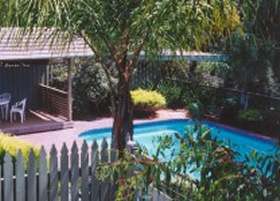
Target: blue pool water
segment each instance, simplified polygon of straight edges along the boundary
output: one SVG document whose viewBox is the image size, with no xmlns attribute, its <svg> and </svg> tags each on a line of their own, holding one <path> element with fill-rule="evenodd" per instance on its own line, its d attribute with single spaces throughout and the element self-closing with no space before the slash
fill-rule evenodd
<svg viewBox="0 0 280 201">
<path fill-rule="evenodd" d="M 206 121 L 202 123 L 211 130 L 211 136 L 216 139 L 223 142 L 229 146 L 240 154 L 240 161 L 245 155 L 250 153 L 255 150 L 260 154 L 270 155 L 276 152 L 277 147 L 276 143 L 269 139 L 262 138 L 240 130 L 235 129 L 227 128 L 221 125 Z M 159 136 L 169 135 L 174 136 L 174 132 L 182 135 L 185 133 L 186 129 L 190 128 L 195 124 L 190 120 L 167 120 L 165 121 L 152 122 L 146 123 L 136 124 L 134 127 L 134 140 L 142 146 L 146 147 L 150 154 L 153 154 L 156 150 L 157 145 L 158 141 L 157 140 Z M 103 138 L 106 138 L 110 143 L 111 133 L 111 128 L 104 128 L 102 129 L 98 129 L 90 130 L 81 134 L 80 137 L 88 141 L 96 140 L 100 143 Z"/>
</svg>

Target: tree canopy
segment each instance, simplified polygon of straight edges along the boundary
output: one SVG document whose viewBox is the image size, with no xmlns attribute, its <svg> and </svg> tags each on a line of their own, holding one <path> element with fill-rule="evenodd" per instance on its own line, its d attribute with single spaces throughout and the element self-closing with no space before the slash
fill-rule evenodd
<svg viewBox="0 0 280 201">
<path fill-rule="evenodd" d="M 77 35 L 84 38 L 96 56 L 96 60 L 101 63 L 103 68 L 107 75 L 109 82 L 112 76 L 112 67 L 118 81 L 116 88 L 111 83 L 113 94 L 112 102 L 113 108 L 114 123 L 113 130 L 113 144 L 120 149 L 124 148 L 128 134 L 132 135 L 132 106 L 130 94 L 130 85 L 134 69 L 138 60 L 140 52 L 155 54 L 163 49 L 178 50 L 208 50 L 210 46 L 215 46 L 221 40 L 239 27 L 240 23 L 239 15 L 234 1 L 230 0 L 215 0 L 211 1 L 207 0 L 137 0 L 133 1 L 129 0 L 21 0 L 8 0 L 0 2 L 0 26 L 9 26 L 24 27 L 28 29 L 37 28 L 55 28 L 59 31 L 63 31 L 70 39 Z"/>
<path fill-rule="evenodd" d="M 227 35 L 236 29 L 240 22 L 239 16 L 234 2 L 230 0 L 221 1 L 217 0 L 212 1 L 174 0 L 139 0 L 135 1 L 125 0 L 121 1 L 103 0 L 62 0 L 58 1 L 52 0 L 9 0 L 0 2 L 1 17 L 0 26 L 7 26 L 32 27 L 55 27 L 66 32 L 71 36 L 77 34 L 87 38 L 92 47 L 101 55 L 112 55 L 112 53 L 117 57 L 127 50 L 131 52 L 136 52 L 143 48 L 149 50 L 159 50 L 163 48 L 176 49 L 199 49 L 205 46 L 219 37 Z"/>
<path fill-rule="evenodd" d="M 280 31 L 280 0 L 245 0 L 243 1 L 239 1 L 238 8 L 240 14 L 243 31 L 237 34 L 232 34 L 229 41 L 227 51 L 230 53 L 231 57 L 230 63 L 231 69 L 228 76 L 235 82 L 235 87 L 248 91 L 262 93 L 273 96 L 279 96 L 280 76 L 280 70 L 279 66 L 280 62 L 279 56 L 280 50 Z"/>
</svg>

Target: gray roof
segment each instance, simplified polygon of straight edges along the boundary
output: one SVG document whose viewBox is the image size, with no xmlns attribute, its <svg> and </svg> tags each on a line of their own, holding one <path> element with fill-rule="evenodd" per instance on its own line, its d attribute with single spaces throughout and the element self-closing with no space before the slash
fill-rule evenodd
<svg viewBox="0 0 280 201">
<path fill-rule="evenodd" d="M 89 47 L 81 37 L 75 37 L 70 40 L 65 34 L 54 29 L 37 29 L 28 32 L 23 30 L 22 28 L 0 28 L 0 61 L 22 60 L 45 59 L 61 58 L 84 57 L 93 56 L 93 53 Z"/>
<path fill-rule="evenodd" d="M 188 61 L 207 62 L 223 62 L 228 60 L 229 56 L 230 55 L 218 53 L 205 52 L 191 51 L 177 51 L 165 50 L 161 52 L 160 52 L 158 56 L 159 59 L 163 61 L 179 60 L 184 61 Z M 141 59 L 145 59 L 145 55 L 144 52 L 142 52 L 140 58 Z"/>
<path fill-rule="evenodd" d="M 21 28 L 0 28 L 0 61 L 24 60 L 45 59 L 63 58 L 84 57 L 89 57 L 95 55 L 82 38 L 76 36 L 70 40 L 64 32 L 59 32 L 53 28 L 40 28 L 42 29 L 37 28 L 32 31 L 25 31 Z M 185 51 L 174 51 L 164 50 L 158 54 L 160 60 L 176 60 L 201 61 L 223 61 L 227 60 L 228 56 L 224 54 L 208 53 L 203 52 Z M 144 52 L 141 52 L 140 59 L 145 59 L 146 57 Z"/>
</svg>

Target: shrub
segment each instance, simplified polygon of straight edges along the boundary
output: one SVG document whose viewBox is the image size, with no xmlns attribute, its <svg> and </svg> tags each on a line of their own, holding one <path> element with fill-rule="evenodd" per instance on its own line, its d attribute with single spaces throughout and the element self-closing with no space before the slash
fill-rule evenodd
<svg viewBox="0 0 280 201">
<path fill-rule="evenodd" d="M 136 90 L 131 91 L 131 95 L 134 106 L 136 111 L 155 111 L 156 109 L 163 108 L 166 106 L 166 100 L 164 96 L 158 92 L 156 91 L 140 89 L 136 89 Z"/>
<path fill-rule="evenodd" d="M 87 59 L 80 59 L 79 63 L 73 71 L 73 111 L 74 117 L 80 117 L 84 115 L 88 115 L 94 112 L 94 114 L 101 115 L 109 112 L 110 100 L 110 95 L 111 91 L 108 80 L 104 71 L 99 63 L 95 63 L 91 58 Z M 67 90 L 67 71 L 66 64 L 56 64 L 52 71 L 52 76 L 51 85 L 58 88 L 63 90 Z"/>
<path fill-rule="evenodd" d="M 191 103 L 188 105 L 188 109 L 190 113 L 192 118 L 196 120 L 201 120 L 204 114 L 204 112 L 203 105 L 199 102 L 195 102 Z"/>
<path fill-rule="evenodd" d="M 209 88 L 200 86 L 201 85 L 195 84 L 191 84 L 187 82 L 175 81 L 166 81 L 168 82 L 163 82 L 158 85 L 158 90 L 166 97 L 167 105 L 168 107 L 173 108 L 182 108 L 194 102 L 198 101 L 208 106 L 211 102 L 212 103 L 214 98 L 216 94 L 213 93 Z M 213 96 L 209 95 L 212 92 Z"/>
<path fill-rule="evenodd" d="M 244 121 L 255 122 L 259 122 L 263 120 L 263 116 L 261 112 L 259 110 L 255 109 L 247 109 L 249 110 L 239 111 L 238 118 L 239 120 Z"/>
<path fill-rule="evenodd" d="M 163 82 L 159 84 L 158 89 L 166 98 L 167 106 L 171 108 L 179 108 L 184 106 L 183 92 L 183 88 L 180 86 L 172 84 L 174 83 L 168 82 Z"/>
<path fill-rule="evenodd" d="M 244 34 L 237 33 L 232 35 L 229 39 L 229 52 L 230 58 L 228 62 L 231 67 L 231 69 L 228 73 L 226 80 L 226 85 L 232 85 L 242 90 L 262 93 L 265 91 L 271 90 L 271 81 L 269 81 L 270 77 L 269 69 L 273 66 L 273 55 L 274 47 L 270 42 L 261 40 L 255 35 L 250 33 Z M 231 82 L 227 81 L 231 80 Z"/>
<path fill-rule="evenodd" d="M 159 137 L 157 149 L 155 153 L 148 159 L 142 156 L 147 154 L 149 150 L 138 148 L 133 157 L 129 154 L 125 154 L 118 162 L 105 164 L 97 168 L 97 178 L 103 181 L 114 181 L 118 185 L 116 197 L 121 201 L 125 195 L 128 200 L 135 200 L 135 196 L 141 193 L 144 197 L 148 194 L 148 190 L 152 185 L 168 194 L 174 200 L 188 200 L 197 201 L 212 200 L 219 201 L 232 200 L 239 201 L 243 200 L 250 201 L 279 200 L 279 172 L 280 168 L 279 153 L 279 147 L 274 155 L 268 156 L 255 152 L 245 156 L 244 164 L 236 161 L 240 153 L 236 152 L 222 142 L 212 138 L 210 129 L 199 124 L 195 127 L 190 127 L 184 136 L 177 134 L 173 136 L 168 135 Z M 174 149 L 174 144 L 178 145 L 178 149 Z M 166 155 L 166 151 L 171 154 Z"/>
<path fill-rule="evenodd" d="M 23 156 L 25 160 L 28 160 L 29 153 L 31 149 L 34 151 L 35 157 L 39 157 L 39 149 L 28 143 L 21 140 L 19 140 L 6 134 L 2 133 L 0 133 L 0 161 L 2 161 L 4 156 L 6 153 L 10 154 L 14 159 L 19 151 L 21 151 Z"/>
<path fill-rule="evenodd" d="M 278 133 L 280 130 L 280 114 L 279 110 L 274 110 L 276 109 L 272 108 L 271 109 L 263 111 L 262 113 L 264 117 L 265 132 L 270 134 L 274 136 L 278 136 L 278 140 L 280 136 L 278 134 Z"/>
<path fill-rule="evenodd" d="M 111 93 L 108 81 L 104 72 L 99 64 L 94 64 L 88 61 L 88 62 L 85 61 L 77 70 L 74 77 L 73 82 L 73 95 L 74 99 L 73 106 L 75 116 L 80 115 L 86 115 L 91 113 L 92 110 L 96 114 L 103 114 L 109 112 L 110 100 L 110 93 Z"/>
<path fill-rule="evenodd" d="M 239 100 L 238 98 L 232 95 L 229 98 L 225 98 L 222 105 L 221 118 L 224 121 L 230 122 L 234 120 L 236 120 L 237 115 L 238 117 L 238 112 L 240 108 Z"/>
</svg>

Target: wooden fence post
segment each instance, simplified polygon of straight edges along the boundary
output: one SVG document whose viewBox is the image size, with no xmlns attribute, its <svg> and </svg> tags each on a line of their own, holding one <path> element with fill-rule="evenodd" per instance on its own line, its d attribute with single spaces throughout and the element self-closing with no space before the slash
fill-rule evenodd
<svg viewBox="0 0 280 201">
<path fill-rule="evenodd" d="M 1 178 L 0 183 L 0 201 L 2 201 L 2 165 L 0 165 L 0 180 Z"/>
<path fill-rule="evenodd" d="M 91 147 L 90 156 L 88 144 L 84 141 L 81 150 L 81 157 L 79 161 L 79 151 L 76 142 L 74 142 L 71 151 L 71 155 L 69 155 L 68 149 L 65 143 L 60 151 L 60 159 L 58 162 L 58 153 L 56 147 L 52 146 L 51 150 L 48 158 L 46 152 L 43 146 L 40 150 L 39 156 L 37 159 L 37 154 L 31 149 L 26 162 L 21 151 L 18 152 L 15 158 L 15 163 L 13 164 L 12 158 L 9 154 L 5 154 L 3 166 L 0 166 L 0 174 L 3 167 L 3 180 L 0 184 L 0 201 L 81 201 L 109 201 L 114 200 L 115 186 L 108 180 L 101 182 L 96 178 L 96 169 L 100 161 L 105 164 L 115 161 L 117 156 L 116 153 L 108 149 L 108 144 L 105 138 L 102 142 L 101 153 L 99 151 L 98 142 L 94 141 Z"/>
<path fill-rule="evenodd" d="M 4 189 L 3 200 L 6 201 L 14 201 L 14 196 L 13 189 L 14 191 L 13 178 L 13 168 L 12 159 L 10 155 L 8 154 L 6 154 L 4 158 L 4 165 L 3 169 L 4 173 L 3 178 L 4 176 Z"/>
<path fill-rule="evenodd" d="M 61 160 L 60 158 L 61 164 L 60 168 L 61 172 L 61 201 L 69 201 L 69 161 L 68 150 L 66 145 L 64 142 L 61 152 Z"/>
<path fill-rule="evenodd" d="M 58 164 L 57 151 L 55 146 L 52 146 L 50 153 L 50 197 L 50 201 L 57 201 L 58 199 L 58 191 L 57 193 L 58 185 L 58 172 L 57 167 L 58 169 Z"/>
<path fill-rule="evenodd" d="M 109 185 L 111 186 L 110 189 L 110 200 L 115 200 L 116 186 L 116 184 L 114 183 L 116 181 L 112 181 L 114 182 Z M 111 164 L 115 162 L 118 158 L 118 152 L 115 150 L 111 149 L 110 151 L 111 157 L 110 156 L 111 160 Z"/>
<path fill-rule="evenodd" d="M 71 201 L 78 201 L 79 197 L 78 187 L 79 173 L 79 161 L 78 148 L 76 142 L 74 142 L 74 143 L 71 150 Z"/>
<path fill-rule="evenodd" d="M 91 152 L 91 176 L 92 174 L 91 181 L 91 201 L 100 201 L 100 183 L 98 182 L 95 173 L 96 175 L 96 169 L 97 165 L 99 162 L 99 154 L 98 145 L 96 141 L 94 141 L 92 145 Z"/>
<path fill-rule="evenodd" d="M 16 165 L 16 184 L 16 191 L 15 200 L 18 201 L 25 201 L 25 193 L 26 195 L 25 188 L 25 176 L 24 165 L 24 161 L 21 150 L 17 154 L 16 161 L 15 165 Z"/>
<path fill-rule="evenodd" d="M 47 155 L 44 148 L 42 147 L 40 151 L 39 160 L 39 182 L 38 180 L 39 188 L 39 200 L 42 201 L 48 201 L 48 173 L 46 155 Z"/>
<path fill-rule="evenodd" d="M 89 161 L 88 150 L 88 146 L 86 142 L 84 141 L 82 146 L 81 153 L 81 195 L 82 201 L 89 201 Z"/>
<path fill-rule="evenodd" d="M 36 201 L 37 199 L 36 195 L 37 191 L 36 167 L 36 164 L 34 152 L 31 148 L 28 159 L 27 174 L 28 175 L 27 180 L 27 200 L 30 201 Z"/>
<path fill-rule="evenodd" d="M 101 201 L 108 201 L 110 196 L 109 194 L 110 192 L 110 184 L 107 183 L 109 182 L 103 181 L 101 185 Z M 107 139 L 103 139 L 101 146 L 101 162 L 104 163 L 108 163 L 109 156 L 108 153 L 108 144 L 106 140 Z"/>
</svg>

